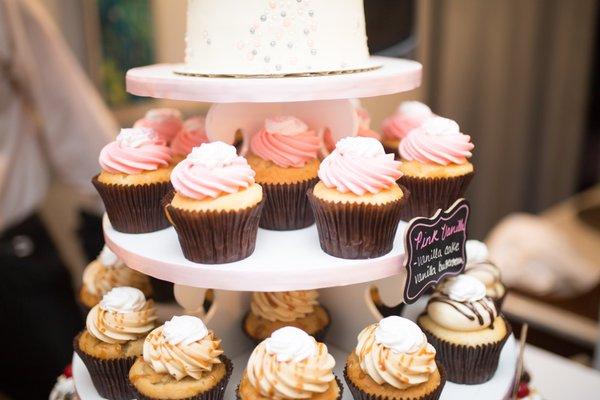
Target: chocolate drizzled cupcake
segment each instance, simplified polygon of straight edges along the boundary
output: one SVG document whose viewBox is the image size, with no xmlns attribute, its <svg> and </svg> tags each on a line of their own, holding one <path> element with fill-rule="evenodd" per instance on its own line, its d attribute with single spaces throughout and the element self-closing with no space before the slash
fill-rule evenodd
<svg viewBox="0 0 600 400">
<path fill-rule="evenodd" d="M 504 300 L 507 294 L 507 290 L 501 279 L 501 272 L 497 265 L 490 261 L 488 249 L 485 243 L 475 240 L 468 240 L 466 243 L 466 265 L 464 273 L 474 277 L 481 281 L 486 287 L 486 295 L 494 301 L 496 308 L 500 311 Z"/>
<path fill-rule="evenodd" d="M 448 279 L 438 286 L 428 302 L 426 312 L 419 317 L 417 323 L 426 334 L 429 342 L 437 349 L 439 359 L 444 366 L 449 381 L 464 384 L 479 384 L 491 379 L 497 368 L 501 350 L 511 331 L 510 325 L 498 312 L 493 301 L 485 295 L 486 291 L 485 286 L 477 279 L 465 274 Z"/>
<path fill-rule="evenodd" d="M 326 332 L 331 320 L 327 311 L 318 302 L 318 292 L 314 289 L 304 291 L 270 292 L 253 292 L 251 301 L 250 311 L 244 319 L 243 330 L 250 338 L 258 343 L 267 338 L 276 330 L 286 326 L 293 326 L 303 330 L 319 341 L 323 341 Z"/>
</svg>

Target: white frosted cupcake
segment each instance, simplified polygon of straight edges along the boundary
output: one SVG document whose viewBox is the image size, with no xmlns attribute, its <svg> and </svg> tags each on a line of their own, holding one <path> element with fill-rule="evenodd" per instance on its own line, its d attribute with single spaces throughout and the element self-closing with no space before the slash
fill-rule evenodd
<svg viewBox="0 0 600 400">
<path fill-rule="evenodd" d="M 328 352 L 326 345 L 318 342 L 312 337 L 300 329 L 292 327 L 285 327 L 276 331 L 254 349 L 249 359 L 237 392 L 238 399 L 247 400 L 292 399 L 330 400 L 341 399 L 342 393 L 342 386 L 333 373 L 335 360 Z"/>
<path fill-rule="evenodd" d="M 474 277 L 481 281 L 486 287 L 486 295 L 492 299 L 496 305 L 497 309 L 500 311 L 507 292 L 506 288 L 501 279 L 501 272 L 497 265 L 492 262 L 489 257 L 489 252 L 486 244 L 477 240 L 468 240 L 466 243 L 466 265 L 464 273 Z"/>
</svg>

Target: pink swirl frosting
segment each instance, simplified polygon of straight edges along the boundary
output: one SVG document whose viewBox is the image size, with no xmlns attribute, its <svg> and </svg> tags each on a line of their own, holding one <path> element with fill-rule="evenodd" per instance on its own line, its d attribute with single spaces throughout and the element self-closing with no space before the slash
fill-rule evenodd
<svg viewBox="0 0 600 400">
<path fill-rule="evenodd" d="M 175 155 L 186 156 L 191 152 L 193 148 L 199 146 L 200 144 L 208 142 L 208 140 L 205 129 L 205 119 L 201 115 L 187 119 L 184 123 L 182 128 L 172 141 L 170 146 Z"/>
<path fill-rule="evenodd" d="M 271 161 L 280 166 L 285 168 L 290 167 L 302 167 L 309 161 L 317 158 L 320 147 L 320 141 L 318 136 L 314 131 L 310 130 L 305 123 L 297 118 L 290 116 L 277 116 L 279 117 L 267 118 L 265 121 L 264 128 L 253 136 L 250 143 L 250 148 L 252 152 L 263 159 Z"/>
<path fill-rule="evenodd" d="M 159 137 L 168 143 L 175 137 L 182 127 L 182 117 L 180 111 L 172 108 L 159 108 L 155 109 L 151 109 L 145 113 L 144 118 L 140 119 L 135 122 L 134 127 L 143 127 L 155 130 Z"/>
<path fill-rule="evenodd" d="M 351 192 L 359 196 L 369 193 L 375 194 L 390 187 L 402 175 L 399 169 L 400 162 L 394 160 L 394 154 L 386 154 L 380 142 L 373 138 L 361 137 L 348 137 L 342 139 L 337 143 L 334 151 L 321 162 L 318 175 L 320 179 L 327 188 L 334 188 L 343 193 Z"/>
<path fill-rule="evenodd" d="M 385 137 L 389 139 L 402 139 L 406 137 L 410 131 L 420 126 L 426 120 L 433 116 L 431 109 L 426 105 L 417 101 L 405 101 L 400 104 L 394 114 L 383 121 L 382 126 L 382 131 Z"/>
<path fill-rule="evenodd" d="M 366 137 L 370 137 L 374 138 L 378 140 L 380 139 L 380 134 L 371 129 L 370 124 L 371 126 L 371 119 L 367 109 L 360 107 L 355 108 L 359 121 L 359 126 L 357 136 Z"/>
<path fill-rule="evenodd" d="M 456 164 L 464 164 L 472 155 L 471 151 L 474 147 L 470 140 L 470 136 L 461 133 L 458 125 L 455 121 L 445 118 L 436 116 L 427 121 L 420 127 L 412 131 L 399 145 L 399 152 L 402 159 L 410 161 L 416 161 L 427 164 L 437 164 L 441 165 Z"/>
<path fill-rule="evenodd" d="M 235 193 L 254 184 L 255 173 L 248 164 L 245 158 L 237 155 L 235 147 L 221 142 L 203 143 L 200 147 L 195 147 L 189 155 L 175 167 L 171 175 L 171 181 L 175 190 L 183 196 L 199 200 L 207 198 L 216 198 L 222 195 Z"/>
<path fill-rule="evenodd" d="M 169 165 L 172 160 L 172 154 L 170 149 L 162 139 L 158 138 L 155 132 L 149 129 L 143 128 L 130 128 L 121 130 L 115 141 L 111 142 L 100 151 L 99 162 L 103 170 L 110 173 L 121 173 L 131 175 L 137 174 L 147 171 L 154 171 L 161 167 Z"/>
</svg>

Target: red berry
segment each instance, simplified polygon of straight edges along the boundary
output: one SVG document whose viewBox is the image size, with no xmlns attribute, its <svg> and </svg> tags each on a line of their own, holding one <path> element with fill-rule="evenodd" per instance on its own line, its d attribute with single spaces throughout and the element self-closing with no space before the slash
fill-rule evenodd
<svg viewBox="0 0 600 400">
<path fill-rule="evenodd" d="M 521 382 L 517 393 L 517 398 L 523 398 L 529 395 L 530 392 L 528 386 L 526 382 Z"/>
<path fill-rule="evenodd" d="M 63 376 L 64 375 L 68 378 L 72 377 L 72 365 L 70 364 L 66 366 L 63 372 Z"/>
</svg>

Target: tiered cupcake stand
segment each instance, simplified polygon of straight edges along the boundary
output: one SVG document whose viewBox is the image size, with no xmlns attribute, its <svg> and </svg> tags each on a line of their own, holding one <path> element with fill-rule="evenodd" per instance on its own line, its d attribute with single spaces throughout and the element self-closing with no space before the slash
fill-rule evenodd
<svg viewBox="0 0 600 400">
<path fill-rule="evenodd" d="M 184 258 L 173 228 L 146 234 L 131 235 L 115 231 L 105 215 L 103 225 L 106 243 L 127 265 L 145 274 L 174 283 L 176 300 L 183 309 L 178 312 L 201 316 L 209 327 L 215 330 L 222 339 L 226 354 L 234 360 L 235 368 L 225 399 L 231 400 L 253 346 L 241 331 L 242 319 L 249 309 L 250 292 L 255 291 L 278 291 L 320 289 L 320 302 L 331 313 L 332 321 L 327 338 L 328 349 L 336 359 L 336 375 L 341 378 L 346 356 L 354 348 L 358 331 L 381 318 L 371 296 L 371 288 L 376 286 L 383 302 L 389 306 L 401 303 L 406 274 L 402 264 L 404 257 L 403 236 L 407 223 L 400 224 L 392 252 L 379 258 L 367 260 L 348 260 L 329 256 L 321 250 L 315 225 L 298 231 L 279 232 L 259 229 L 255 252 L 246 260 L 222 265 L 204 265 L 191 262 Z M 220 103 L 212 107 L 207 118 L 207 130 L 215 132 L 222 131 L 221 139 L 232 140 L 226 118 L 232 110 L 250 109 L 259 114 L 277 108 L 302 113 L 308 109 L 321 110 L 320 118 L 336 126 L 338 138 L 356 125 L 348 98 L 358 98 L 389 94 L 410 90 L 418 86 L 421 78 L 421 65 L 412 61 L 373 57 L 383 67 L 372 71 L 348 74 L 321 76 L 254 79 L 179 76 L 172 73 L 174 65 L 157 65 L 130 70 L 127 75 L 127 90 L 135 95 L 181 100 L 187 100 Z M 506 399 L 512 386 L 516 368 L 517 346 L 512 336 L 504 347 L 497 372 L 491 380 L 483 384 L 470 386 L 446 383 L 441 399 Z M 78 393 L 83 400 L 100 399 L 81 360 L 74 354 L 73 373 Z M 405 308 L 403 315 L 414 319 L 424 307 L 422 301 Z M 205 290 L 214 289 L 214 302 L 206 313 L 203 307 Z M 352 399 L 346 387 L 343 399 Z M 347 120 L 353 121 L 350 128 L 343 126 Z"/>
</svg>

